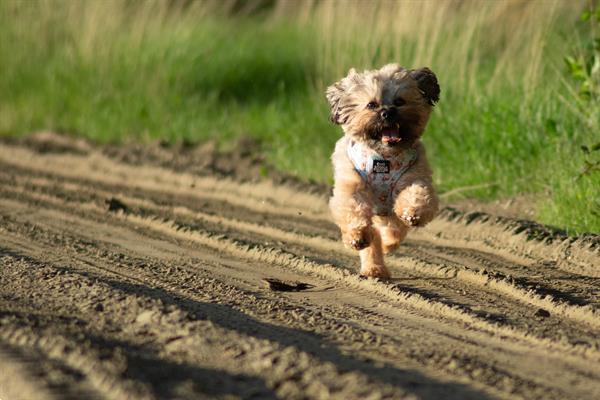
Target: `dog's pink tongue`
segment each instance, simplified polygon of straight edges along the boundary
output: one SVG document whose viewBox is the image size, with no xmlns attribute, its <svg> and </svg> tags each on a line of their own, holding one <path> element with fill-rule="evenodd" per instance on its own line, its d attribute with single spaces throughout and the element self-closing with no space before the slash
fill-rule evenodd
<svg viewBox="0 0 600 400">
<path fill-rule="evenodd" d="M 399 133 L 398 129 L 394 128 L 387 128 L 383 130 L 382 135 L 382 142 L 388 142 L 386 143 L 393 142 L 399 142 L 402 140 L 400 136 L 399 137 Z"/>
</svg>

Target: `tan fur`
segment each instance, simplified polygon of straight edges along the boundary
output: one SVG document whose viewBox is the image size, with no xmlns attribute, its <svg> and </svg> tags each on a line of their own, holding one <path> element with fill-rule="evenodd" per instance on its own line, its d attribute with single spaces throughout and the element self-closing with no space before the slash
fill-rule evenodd
<svg viewBox="0 0 600 400">
<path fill-rule="evenodd" d="M 428 164 L 424 147 L 419 139 L 425 128 L 434 102 L 438 100 L 439 90 L 435 76 L 429 69 L 407 70 L 395 64 L 389 64 L 380 69 L 359 73 L 352 69 L 347 76 L 327 89 L 327 98 L 331 106 L 332 121 L 342 126 L 344 135 L 337 143 L 332 157 L 335 183 L 329 205 L 335 222 L 340 228 L 344 245 L 359 250 L 361 262 L 361 276 L 388 278 L 390 274 L 384 263 L 383 254 L 396 249 L 412 226 L 423 226 L 433 219 L 438 209 L 438 200 L 432 185 L 432 172 Z M 373 195 L 369 187 L 355 169 L 346 152 L 350 140 L 364 142 L 384 157 L 398 154 L 411 148 L 417 150 L 417 160 L 396 184 L 393 210 L 387 215 L 373 215 Z M 382 142 L 377 135 L 382 130 L 381 110 L 385 109 L 393 109 L 402 141 L 392 146 Z M 369 102 L 377 103 L 378 109 L 369 109 Z"/>
</svg>

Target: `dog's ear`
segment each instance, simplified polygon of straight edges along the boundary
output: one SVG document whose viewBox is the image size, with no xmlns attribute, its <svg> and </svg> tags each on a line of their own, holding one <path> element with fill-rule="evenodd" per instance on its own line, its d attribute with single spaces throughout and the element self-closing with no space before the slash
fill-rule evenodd
<svg viewBox="0 0 600 400">
<path fill-rule="evenodd" d="M 336 83 L 328 87 L 326 91 L 326 97 L 329 103 L 330 109 L 330 121 L 336 124 L 341 124 L 339 109 L 340 102 L 344 93 L 344 89 L 340 82 L 336 82 Z"/>
<path fill-rule="evenodd" d="M 439 101 L 440 89 L 436 76 L 430 69 L 425 67 L 420 69 L 414 70 L 410 72 L 411 77 L 415 79 L 417 83 L 419 89 L 429 104 L 432 105 L 438 101 Z"/>
<path fill-rule="evenodd" d="M 353 68 L 349 70 L 349 71 L 347 76 L 339 81 L 330 86 L 326 90 L 326 97 L 329 103 L 330 109 L 330 120 L 334 123 L 339 125 L 345 123 L 347 119 L 343 112 L 344 96 L 345 98 L 350 81 L 358 75 L 355 69 Z"/>
</svg>

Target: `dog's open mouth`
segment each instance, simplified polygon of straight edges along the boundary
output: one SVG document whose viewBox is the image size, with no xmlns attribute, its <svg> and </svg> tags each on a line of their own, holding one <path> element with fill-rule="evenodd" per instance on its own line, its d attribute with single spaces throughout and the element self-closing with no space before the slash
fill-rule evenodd
<svg viewBox="0 0 600 400">
<path fill-rule="evenodd" d="M 392 144 L 398 143 L 402 141 L 402 137 L 400 136 L 400 132 L 399 127 L 397 124 L 396 126 L 383 128 L 383 129 L 381 133 L 381 141 L 385 143 Z"/>
</svg>

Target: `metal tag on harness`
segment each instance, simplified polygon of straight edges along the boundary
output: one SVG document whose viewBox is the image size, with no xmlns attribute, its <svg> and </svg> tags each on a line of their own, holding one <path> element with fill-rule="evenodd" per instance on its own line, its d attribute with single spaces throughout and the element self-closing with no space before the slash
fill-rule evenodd
<svg viewBox="0 0 600 400">
<path fill-rule="evenodd" d="M 390 161 L 386 160 L 373 160 L 373 167 L 372 171 L 379 174 L 384 173 L 390 173 L 391 168 Z"/>
</svg>

